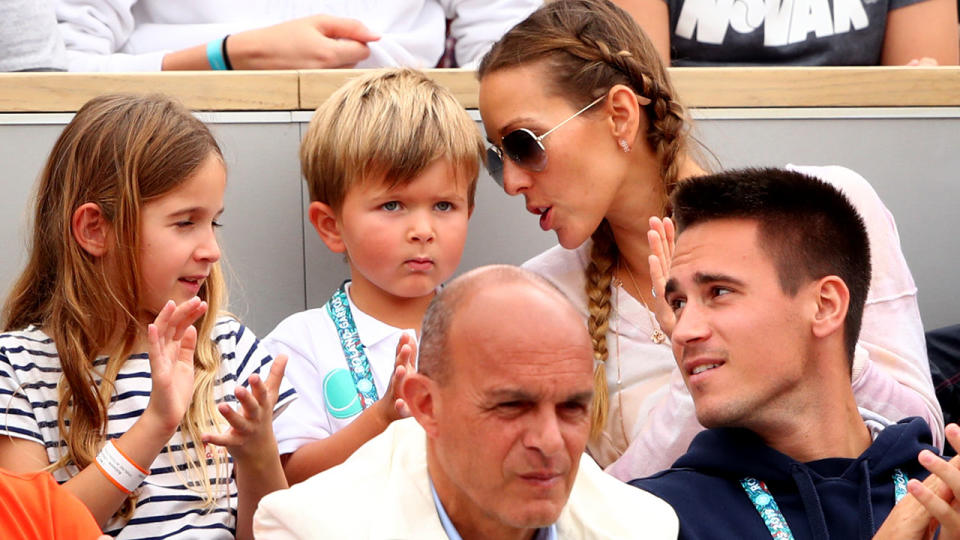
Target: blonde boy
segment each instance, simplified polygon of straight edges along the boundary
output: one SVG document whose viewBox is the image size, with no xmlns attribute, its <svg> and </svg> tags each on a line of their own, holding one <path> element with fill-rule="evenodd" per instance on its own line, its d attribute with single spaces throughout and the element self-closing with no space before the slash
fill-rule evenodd
<svg viewBox="0 0 960 540">
<path fill-rule="evenodd" d="M 422 316 L 440 284 L 451 277 L 460 260 L 473 207 L 476 180 L 484 154 L 484 143 L 477 127 L 451 93 L 420 72 L 410 69 L 393 69 L 360 76 L 336 91 L 315 113 L 301 147 L 301 165 L 310 193 L 309 219 L 325 245 L 333 252 L 346 254 L 351 279 L 335 292 L 325 306 L 291 315 L 263 340 L 273 354 L 288 354 L 287 375 L 301 396 L 275 424 L 280 453 L 285 455 L 285 473 L 292 484 L 339 463 L 399 417 L 394 392 L 407 371 L 413 369 L 409 346 L 401 356 L 396 354 L 402 335 L 418 335 Z"/>
</svg>

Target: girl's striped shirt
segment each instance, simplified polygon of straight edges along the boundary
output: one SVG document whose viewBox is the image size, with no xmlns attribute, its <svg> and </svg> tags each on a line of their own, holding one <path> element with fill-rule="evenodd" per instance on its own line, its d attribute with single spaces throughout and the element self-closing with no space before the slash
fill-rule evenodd
<svg viewBox="0 0 960 540">
<path fill-rule="evenodd" d="M 210 445 L 207 452 L 220 451 L 227 459 L 224 476 L 220 481 L 219 499 L 213 509 L 202 508 L 203 492 L 189 489 L 190 474 L 181 448 L 184 443 L 179 429 L 149 468 L 151 472 L 137 490 L 138 500 L 133 516 L 128 522 L 113 517 L 104 528 L 105 532 L 119 538 L 156 538 L 174 536 L 186 538 L 233 538 L 236 520 L 237 488 L 233 476 L 233 465 L 225 449 Z M 57 423 L 58 384 L 63 376 L 54 342 L 36 326 L 20 331 L 0 334 L 0 434 L 44 444 L 50 464 L 55 463 L 66 449 Z M 219 347 L 222 359 L 214 394 L 217 402 L 236 402 L 234 391 L 238 383 L 247 386 L 249 376 L 257 372 L 265 380 L 273 360 L 249 329 L 231 317 L 220 317 L 213 331 L 213 338 Z M 149 400 L 151 388 L 149 360 L 147 354 L 130 355 L 120 370 L 108 413 L 108 438 L 117 438 L 129 429 L 144 411 Z M 284 379 L 275 411 L 279 411 L 295 398 L 295 391 Z M 52 471 L 58 482 L 63 483 L 79 472 L 74 465 Z M 107 358 L 94 361 L 98 372 L 105 367 Z M 208 472 L 213 479 L 215 473 L 212 459 L 208 459 Z"/>
</svg>

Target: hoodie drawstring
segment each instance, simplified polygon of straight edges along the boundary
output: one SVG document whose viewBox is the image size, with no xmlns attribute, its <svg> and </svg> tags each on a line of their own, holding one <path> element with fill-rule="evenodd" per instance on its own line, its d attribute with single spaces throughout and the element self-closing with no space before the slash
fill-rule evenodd
<svg viewBox="0 0 960 540">
<path fill-rule="evenodd" d="M 820 500 L 813 481 L 809 473 L 805 468 L 794 464 L 791 468 L 791 474 L 798 489 L 808 522 L 813 538 L 820 540 L 829 540 L 829 534 L 825 517 Z"/>
<path fill-rule="evenodd" d="M 860 484 L 862 487 L 859 497 L 859 511 L 860 519 L 859 536 L 861 540 L 868 540 L 873 537 L 874 527 L 874 519 L 872 499 L 872 488 L 870 476 L 869 461 L 865 459 L 861 463 L 861 474 L 862 478 Z"/>
</svg>

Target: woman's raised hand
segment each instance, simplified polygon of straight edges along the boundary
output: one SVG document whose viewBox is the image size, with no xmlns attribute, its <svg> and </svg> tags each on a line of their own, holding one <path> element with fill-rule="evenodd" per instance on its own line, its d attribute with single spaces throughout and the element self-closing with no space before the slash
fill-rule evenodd
<svg viewBox="0 0 960 540">
<path fill-rule="evenodd" d="M 650 270 L 651 281 L 655 294 L 655 299 L 650 307 L 653 311 L 662 330 L 668 336 L 672 336 L 672 331 L 676 323 L 676 317 L 672 309 L 665 300 L 665 286 L 669 273 L 675 245 L 675 229 L 674 224 L 670 218 L 651 217 L 649 221 L 650 229 L 647 234 L 651 253 L 648 259 Z"/>
</svg>

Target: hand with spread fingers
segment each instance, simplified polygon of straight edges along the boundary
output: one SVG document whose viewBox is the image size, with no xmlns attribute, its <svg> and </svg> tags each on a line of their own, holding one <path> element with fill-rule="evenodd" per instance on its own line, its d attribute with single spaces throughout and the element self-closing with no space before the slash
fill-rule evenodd
<svg viewBox="0 0 960 540">
<path fill-rule="evenodd" d="M 252 527 L 252 517 L 261 498 L 268 493 L 288 487 L 281 464 L 273 428 L 274 408 L 278 400 L 279 392 L 287 361 L 286 355 L 279 355 L 274 358 L 266 382 L 256 373 L 247 378 L 248 388 L 238 384 L 233 393 L 240 405 L 237 411 L 228 403 L 219 403 L 218 409 L 231 427 L 224 433 L 204 433 L 201 438 L 203 443 L 225 447 L 234 459 L 238 492 L 237 529 L 236 538 L 253 538 Z"/>
<path fill-rule="evenodd" d="M 248 380 L 249 389 L 239 385 L 235 388 L 235 395 L 240 405 L 239 410 L 235 410 L 229 403 L 220 403 L 217 408 L 230 425 L 230 429 L 223 433 L 207 433 L 202 436 L 203 442 L 225 447 L 241 467 L 245 461 L 278 456 L 272 423 L 274 407 L 278 400 L 279 390 L 287 360 L 286 355 L 279 355 L 274 359 L 266 381 L 256 374 L 250 376 Z"/>
<path fill-rule="evenodd" d="M 676 317 L 670 305 L 665 300 L 665 286 L 670 269 L 675 245 L 675 227 L 671 218 L 651 217 L 649 221 L 650 229 L 647 234 L 651 253 L 648 260 L 653 291 L 655 298 L 650 307 L 653 311 L 662 330 L 667 336 L 671 335 L 676 322 Z"/>
<path fill-rule="evenodd" d="M 180 423 L 193 398 L 194 386 L 194 352 L 197 340 L 197 330 L 192 324 L 207 312 L 207 304 L 195 297 L 178 305 L 171 300 L 161 309 L 154 322 L 148 326 L 147 333 L 152 385 L 151 395 L 143 417 L 156 420 L 155 424 L 171 435 Z"/>
<path fill-rule="evenodd" d="M 956 456 L 947 461 L 925 449 L 918 455 L 918 460 L 931 474 L 922 482 L 913 478 L 907 483 L 908 494 L 896 505 L 874 537 L 874 540 L 899 540 L 910 539 L 927 540 L 935 538 L 939 540 L 960 540 L 960 456 Z M 960 428 L 955 424 L 949 424 L 945 430 L 948 441 L 954 449 L 960 448 Z"/>
</svg>

